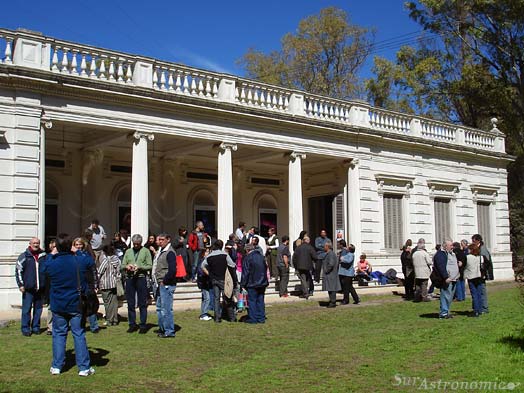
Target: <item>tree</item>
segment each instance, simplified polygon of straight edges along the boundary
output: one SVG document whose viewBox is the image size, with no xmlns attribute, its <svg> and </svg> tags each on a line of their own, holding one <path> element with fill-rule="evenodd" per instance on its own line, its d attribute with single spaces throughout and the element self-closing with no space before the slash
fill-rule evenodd
<svg viewBox="0 0 524 393">
<path fill-rule="evenodd" d="M 300 22 L 296 34 L 288 33 L 283 37 L 281 50 L 265 54 L 252 48 L 238 61 L 244 66 L 248 77 L 268 83 L 281 85 L 285 87 L 301 89 L 313 93 L 339 98 L 349 98 L 354 96 L 358 90 L 359 80 L 357 74 L 372 49 L 372 41 L 373 33 L 365 28 L 350 24 L 349 17 L 343 10 L 333 7 L 329 7 L 321 10 L 319 14 L 307 17 Z"/>
<path fill-rule="evenodd" d="M 421 0 L 406 3 L 411 17 L 420 23 L 426 33 L 434 34 L 439 40 L 431 49 L 423 42 L 416 48 L 403 48 L 398 52 L 396 63 L 385 65 L 383 59 L 375 59 L 376 78 L 366 82 L 369 89 L 369 97 L 376 104 L 388 106 L 394 105 L 393 93 L 400 96 L 399 102 L 404 102 L 417 112 L 450 121 L 457 121 L 472 127 L 487 128 L 490 117 L 497 116 L 500 120 L 500 127 L 506 135 L 506 148 L 508 153 L 518 157 L 510 166 L 508 179 L 511 220 L 512 245 L 515 252 L 524 245 L 524 43 L 524 2 L 520 0 Z M 387 86 L 382 92 L 376 87 Z M 384 91 L 390 96 L 384 97 Z"/>
<path fill-rule="evenodd" d="M 493 77 L 492 86 L 503 90 L 494 103 L 495 108 L 506 115 L 503 119 L 509 136 L 512 150 L 524 151 L 524 129 L 522 121 L 524 117 L 524 2 L 519 0 L 422 0 L 406 3 L 412 18 L 417 21 L 427 30 L 440 35 L 443 39 L 447 54 L 474 64 Z"/>
</svg>

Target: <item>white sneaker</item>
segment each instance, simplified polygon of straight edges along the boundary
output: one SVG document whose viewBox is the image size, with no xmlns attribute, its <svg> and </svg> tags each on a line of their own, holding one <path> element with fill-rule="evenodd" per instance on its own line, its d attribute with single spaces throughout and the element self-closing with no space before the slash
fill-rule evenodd
<svg viewBox="0 0 524 393">
<path fill-rule="evenodd" d="M 91 367 L 89 369 L 85 370 L 79 371 L 78 375 L 81 376 L 85 377 L 91 375 L 95 373 L 95 369 Z"/>
<path fill-rule="evenodd" d="M 51 375 L 60 375 L 61 371 L 60 369 L 51 367 L 50 370 Z"/>
<path fill-rule="evenodd" d="M 212 320 L 212 316 L 211 318 L 210 316 L 206 314 L 206 315 L 201 316 L 199 319 L 204 321 L 208 321 Z"/>
</svg>

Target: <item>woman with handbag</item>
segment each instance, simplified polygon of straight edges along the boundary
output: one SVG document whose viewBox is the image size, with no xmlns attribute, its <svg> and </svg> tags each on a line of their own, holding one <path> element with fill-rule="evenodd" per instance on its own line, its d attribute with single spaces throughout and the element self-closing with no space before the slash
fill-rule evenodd
<svg viewBox="0 0 524 393">
<path fill-rule="evenodd" d="M 486 274 L 483 270 L 483 258 L 480 254 L 480 248 L 474 244 L 468 246 L 469 252 L 466 258 L 466 264 L 464 270 L 464 279 L 467 279 L 472 299 L 472 306 L 475 317 L 479 317 L 482 313 L 482 308 L 484 301 L 482 294 L 486 292 L 482 289 L 485 285 L 485 278 Z"/>
<path fill-rule="evenodd" d="M 118 325 L 118 310 L 117 287 L 119 281 L 121 284 L 120 263 L 120 259 L 116 255 L 112 245 L 104 245 L 100 258 L 100 264 L 98 267 L 98 272 L 100 284 L 100 289 L 104 303 L 105 313 L 105 321 L 104 326 L 113 326 Z"/>
</svg>

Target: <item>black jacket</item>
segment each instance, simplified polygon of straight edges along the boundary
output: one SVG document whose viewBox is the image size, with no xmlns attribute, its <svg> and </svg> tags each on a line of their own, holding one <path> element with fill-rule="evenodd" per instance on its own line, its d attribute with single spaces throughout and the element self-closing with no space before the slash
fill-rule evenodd
<svg viewBox="0 0 524 393">
<path fill-rule="evenodd" d="M 294 268 L 298 270 L 309 270 L 313 269 L 313 262 L 317 259 L 317 255 L 314 248 L 308 243 L 303 243 L 297 247 L 293 255 L 292 260 Z"/>
</svg>

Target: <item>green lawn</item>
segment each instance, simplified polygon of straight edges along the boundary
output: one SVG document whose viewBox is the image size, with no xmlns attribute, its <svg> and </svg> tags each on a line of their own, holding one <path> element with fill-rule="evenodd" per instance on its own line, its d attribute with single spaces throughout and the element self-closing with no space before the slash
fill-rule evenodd
<svg viewBox="0 0 524 393">
<path fill-rule="evenodd" d="M 159 340 L 151 329 L 147 335 L 127 334 L 125 324 L 102 330 L 99 335 L 87 334 L 96 375 L 80 379 L 71 353 L 65 372 L 59 376 L 48 375 L 51 358 L 51 338 L 45 335 L 27 338 L 20 335 L 18 322 L 0 330 L 0 391 L 5 392 L 122 392 L 199 392 L 305 392 L 374 392 L 413 391 L 439 381 L 484 381 L 522 384 L 514 391 L 524 391 L 524 354 L 523 307 L 519 297 L 519 289 L 511 284 L 489 286 L 490 314 L 475 319 L 466 315 L 471 306 L 469 296 L 466 302 L 452 304 L 455 318 L 451 320 L 437 320 L 438 301 L 418 304 L 400 301 L 400 296 L 365 296 L 362 305 L 339 306 L 335 310 L 319 307 L 318 299 L 266 307 L 268 321 L 263 325 L 229 324 L 198 321 L 198 311 L 175 313 L 176 322 L 181 328 L 174 340 Z M 414 378 L 416 386 L 397 386 L 400 377 Z M 68 338 L 68 348 L 72 348 L 72 337 Z M 150 323 L 157 318 L 150 314 Z"/>
</svg>

